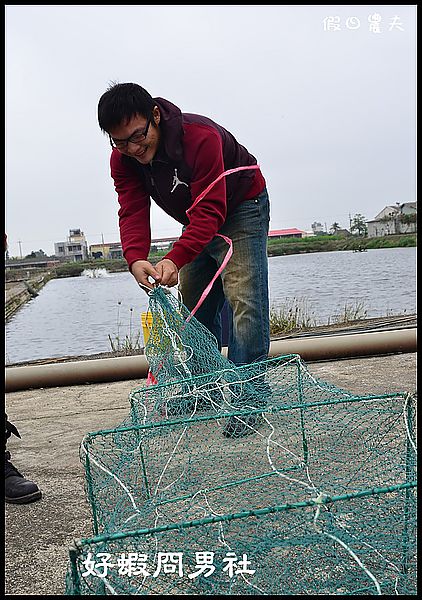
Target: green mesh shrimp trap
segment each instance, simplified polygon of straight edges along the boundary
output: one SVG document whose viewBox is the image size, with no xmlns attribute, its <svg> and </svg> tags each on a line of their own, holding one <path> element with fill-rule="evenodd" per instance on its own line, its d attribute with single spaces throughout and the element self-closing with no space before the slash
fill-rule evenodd
<svg viewBox="0 0 422 600">
<path fill-rule="evenodd" d="M 85 488 L 92 515 L 93 537 L 76 541 L 70 550 L 65 593 L 69 595 L 320 595 L 416 595 L 416 400 L 408 392 L 359 396 L 313 377 L 298 354 L 287 355 L 237 367 L 219 353 L 215 339 L 189 312 L 181 301 L 157 286 L 148 297 L 153 322 L 145 351 L 150 365 L 149 383 L 130 391 L 127 418 L 115 428 L 88 433 L 81 442 L 80 455 L 85 472 Z"/>
</svg>

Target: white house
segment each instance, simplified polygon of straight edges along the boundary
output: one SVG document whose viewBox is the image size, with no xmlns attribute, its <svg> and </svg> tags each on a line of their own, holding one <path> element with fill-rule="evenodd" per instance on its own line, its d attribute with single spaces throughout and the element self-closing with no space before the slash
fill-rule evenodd
<svg viewBox="0 0 422 600">
<path fill-rule="evenodd" d="M 83 232 L 79 229 L 69 230 L 69 235 L 66 242 L 58 242 L 54 244 L 55 250 L 55 256 L 74 261 L 81 261 L 88 258 L 88 246 Z"/>
<path fill-rule="evenodd" d="M 417 229 L 416 223 L 417 207 L 417 202 L 408 202 L 406 203 L 396 203 L 396 205 L 387 205 L 382 211 L 376 215 L 374 219 L 367 221 L 368 232 L 367 237 L 377 237 L 395 234 L 414 233 Z"/>
</svg>

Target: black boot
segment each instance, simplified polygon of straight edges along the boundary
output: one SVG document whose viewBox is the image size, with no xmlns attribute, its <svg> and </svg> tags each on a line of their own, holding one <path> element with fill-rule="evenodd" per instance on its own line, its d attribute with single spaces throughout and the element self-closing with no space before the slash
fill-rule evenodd
<svg viewBox="0 0 422 600">
<path fill-rule="evenodd" d="M 16 469 L 10 461 L 10 454 L 7 450 L 5 453 L 5 500 L 7 503 L 22 504 L 33 502 L 40 499 L 42 495 L 41 491 L 35 483 L 24 478 L 22 474 Z"/>
<path fill-rule="evenodd" d="M 24 478 L 24 477 L 14 466 L 10 461 L 10 452 L 5 450 L 5 500 L 7 503 L 22 504 L 33 502 L 40 499 L 42 495 L 41 491 L 35 483 Z M 7 414 L 6 417 L 6 441 L 12 433 L 18 437 L 20 437 L 19 433 L 14 425 L 7 421 Z"/>
</svg>

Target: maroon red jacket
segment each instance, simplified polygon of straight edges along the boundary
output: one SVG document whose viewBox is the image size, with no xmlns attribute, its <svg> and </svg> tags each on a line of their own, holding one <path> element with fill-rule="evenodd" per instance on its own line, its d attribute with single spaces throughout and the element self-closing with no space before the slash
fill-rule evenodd
<svg viewBox="0 0 422 600">
<path fill-rule="evenodd" d="M 257 196 L 265 188 L 265 181 L 259 169 L 241 171 L 222 178 L 186 217 L 186 212 L 200 194 L 224 171 L 235 167 L 257 164 L 256 159 L 226 129 L 204 116 L 182 112 L 173 103 L 161 98 L 153 99 L 160 110 L 161 143 L 150 165 L 143 166 L 136 160 L 113 149 L 110 160 L 111 172 L 120 205 L 118 212 L 121 242 L 124 256 L 130 268 L 134 261 L 147 259 L 151 243 L 150 220 L 150 201 L 151 197 L 168 215 L 187 227 L 165 258 L 171 259 L 179 269 L 194 259 L 212 239 L 224 223 L 227 216 L 243 201 Z"/>
</svg>

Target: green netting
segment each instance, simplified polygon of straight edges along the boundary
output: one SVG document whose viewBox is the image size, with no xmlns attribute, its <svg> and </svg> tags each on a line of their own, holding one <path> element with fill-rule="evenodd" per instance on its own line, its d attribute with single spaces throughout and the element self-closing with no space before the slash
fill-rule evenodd
<svg viewBox="0 0 422 600">
<path fill-rule="evenodd" d="M 157 289 L 149 297 L 154 326 L 146 349 L 151 369 L 159 383 L 132 390 L 128 418 L 116 428 L 87 434 L 81 443 L 81 459 L 85 468 L 87 497 L 92 511 L 93 538 L 77 541 L 71 551 L 66 582 L 66 594 L 86 595 L 196 594 L 200 595 L 275 594 L 416 594 L 416 486 L 415 399 L 407 393 L 358 396 L 313 377 L 298 355 L 281 356 L 238 368 L 221 356 L 210 334 L 187 312 L 180 302 Z"/>
<path fill-rule="evenodd" d="M 158 287 L 149 294 L 149 311 L 152 316 L 152 324 L 145 350 L 152 374 L 159 381 L 168 381 L 172 379 L 189 378 L 199 374 L 207 373 L 224 368 L 231 364 L 219 351 L 213 334 L 194 317 L 179 299 L 169 292 L 165 292 L 163 287 Z"/>
</svg>

